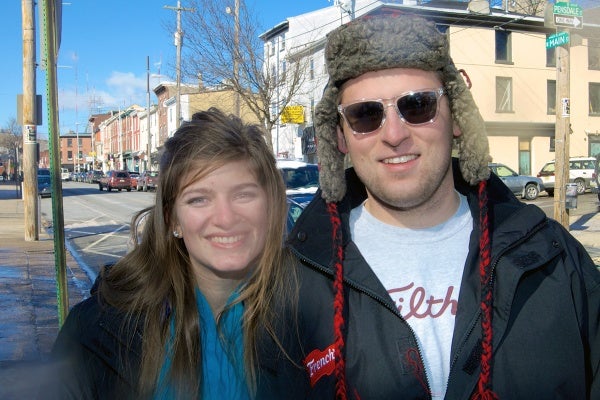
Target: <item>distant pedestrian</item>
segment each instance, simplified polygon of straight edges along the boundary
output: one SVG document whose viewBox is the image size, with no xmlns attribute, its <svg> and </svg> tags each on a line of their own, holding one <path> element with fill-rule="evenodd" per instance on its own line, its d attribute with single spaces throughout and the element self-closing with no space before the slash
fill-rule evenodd
<svg viewBox="0 0 600 400">
<path fill-rule="evenodd" d="M 260 329 L 268 329 L 273 322 L 271 298 L 285 295 L 282 242 L 285 230 L 286 205 L 284 184 L 271 151 L 265 143 L 262 127 L 243 124 L 239 118 L 227 116 L 214 108 L 194 115 L 191 121 L 184 123 L 165 144 L 160 166 L 161 178 L 153 206 L 136 215 L 131 227 L 136 238 L 135 223 L 147 213 L 140 241 L 125 257 L 103 272 L 90 297 L 73 308 L 59 334 L 52 352 L 53 365 L 61 372 L 51 398 L 101 399 L 149 398 L 164 399 L 247 399 L 253 396 L 256 380 L 256 344 Z"/>
</svg>

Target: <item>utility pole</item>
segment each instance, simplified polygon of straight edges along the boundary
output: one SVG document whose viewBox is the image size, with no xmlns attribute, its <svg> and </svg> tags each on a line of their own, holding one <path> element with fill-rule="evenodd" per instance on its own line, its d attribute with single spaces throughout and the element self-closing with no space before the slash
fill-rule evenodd
<svg viewBox="0 0 600 400">
<path fill-rule="evenodd" d="M 558 47 L 556 52 L 557 56 L 557 90 L 555 136 L 555 179 L 554 202 L 554 219 L 569 230 L 569 214 L 566 208 L 566 186 L 569 181 L 569 165 L 570 143 L 569 141 L 570 131 L 570 46 L 568 43 Z"/>
<path fill-rule="evenodd" d="M 23 56 L 23 83 L 22 112 L 23 118 L 21 122 L 23 126 L 23 155 L 22 159 L 23 177 L 24 229 L 24 241 L 35 241 L 39 239 L 37 173 L 37 141 L 36 90 L 35 13 L 33 0 L 22 0 Z"/>
<path fill-rule="evenodd" d="M 167 6 L 165 4 L 164 8 L 167 9 L 173 10 L 177 12 L 177 26 L 176 31 L 174 36 L 175 40 L 176 52 L 176 114 L 175 129 L 179 128 L 180 124 L 181 116 L 181 51 L 183 35 L 183 32 L 181 28 L 181 11 L 190 11 L 192 12 L 196 10 L 192 8 L 182 8 L 180 0 L 177 0 L 177 7 Z"/>
<path fill-rule="evenodd" d="M 151 123 L 150 114 L 150 107 L 151 109 L 150 100 L 150 65 L 149 56 L 147 56 L 147 142 L 146 159 L 146 163 L 145 170 L 147 171 L 151 170 L 151 128 L 150 121 Z"/>
</svg>

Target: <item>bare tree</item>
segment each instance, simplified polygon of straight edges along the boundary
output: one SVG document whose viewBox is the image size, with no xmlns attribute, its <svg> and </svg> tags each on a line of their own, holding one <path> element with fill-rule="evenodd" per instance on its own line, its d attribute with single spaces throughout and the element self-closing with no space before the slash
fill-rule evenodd
<svg viewBox="0 0 600 400">
<path fill-rule="evenodd" d="M 19 166 L 18 164 L 22 154 L 22 146 L 23 142 L 22 131 L 22 126 L 16 122 L 16 118 L 12 117 L 8 121 L 6 126 L 0 134 L 0 146 L 6 149 L 9 156 L 15 161 L 14 168 L 16 172 Z"/>
<path fill-rule="evenodd" d="M 246 7 L 244 1 L 239 0 L 238 28 L 236 36 L 235 16 L 226 14 L 226 4 L 221 0 L 191 0 L 186 2 L 186 7 L 193 7 L 196 12 L 183 14 L 185 24 L 183 30 L 185 31 L 183 52 L 182 75 L 189 79 L 196 79 L 200 76 L 206 86 L 219 86 L 226 90 L 232 90 L 266 128 L 268 144 L 272 146 L 271 130 L 285 108 L 292 100 L 301 87 L 304 80 L 306 68 L 302 61 L 290 59 L 285 70 L 276 69 L 278 76 L 273 76 L 273 71 L 264 65 L 264 44 L 260 38 L 259 25 L 252 11 Z M 237 62 L 237 73 L 234 73 L 234 62 Z"/>
<path fill-rule="evenodd" d="M 503 0 L 502 4 L 504 5 L 504 8 L 516 13 L 521 14 L 537 16 L 543 16 L 546 4 L 546 0 Z"/>
</svg>

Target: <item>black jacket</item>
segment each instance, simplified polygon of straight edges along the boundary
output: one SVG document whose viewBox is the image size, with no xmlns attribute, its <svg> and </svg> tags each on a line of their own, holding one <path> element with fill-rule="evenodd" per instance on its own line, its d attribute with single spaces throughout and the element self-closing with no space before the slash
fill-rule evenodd
<svg viewBox="0 0 600 400">
<path fill-rule="evenodd" d="M 50 372 L 54 377 L 52 386 L 38 396 L 44 399 L 136 399 L 140 398 L 136 389 L 141 358 L 142 337 L 141 329 L 132 322 L 125 319 L 125 314 L 105 305 L 101 305 L 93 287 L 91 297 L 74 306 L 61 329 L 52 349 L 51 357 Z"/>
<path fill-rule="evenodd" d="M 493 331 L 492 388 L 501 399 L 600 399 L 600 274 L 584 249 L 560 224 L 547 218 L 537 206 L 521 204 L 496 176 L 491 176 L 488 187 L 493 277 Z M 345 355 L 348 399 L 426 399 L 430 397 L 421 357 L 413 332 L 399 313 L 396 306 L 351 239 L 348 224 L 350 210 L 366 199 L 365 188 L 350 169 L 347 173 L 348 193 L 338 207 L 341 216 L 344 252 L 345 338 Z M 332 230 L 325 204 L 318 193 L 297 222 L 287 242 L 300 261 L 297 271 L 300 294 L 296 320 L 293 313 L 280 325 L 282 341 L 290 360 L 281 354 L 273 342 L 263 349 L 259 392 L 262 398 L 287 398 L 334 399 L 335 374 L 328 370 L 312 387 L 303 365 L 308 354 L 315 350 L 320 351 L 314 359 L 326 357 L 328 347 L 333 344 L 333 305 Z M 454 164 L 456 190 L 468 198 L 474 222 L 469 251 L 462 278 L 451 350 L 451 367 L 446 399 L 468 399 L 475 388 L 479 374 L 481 327 L 478 242 L 479 238 L 477 189 L 464 182 Z"/>
</svg>

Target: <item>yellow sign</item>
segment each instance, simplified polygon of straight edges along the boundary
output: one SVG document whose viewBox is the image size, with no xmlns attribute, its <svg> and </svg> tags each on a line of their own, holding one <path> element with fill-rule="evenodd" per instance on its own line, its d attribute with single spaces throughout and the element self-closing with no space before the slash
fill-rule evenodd
<svg viewBox="0 0 600 400">
<path fill-rule="evenodd" d="M 281 123 L 285 124 L 286 123 L 304 124 L 304 107 L 300 105 L 295 106 L 289 106 L 285 107 L 281 115 Z"/>
</svg>

